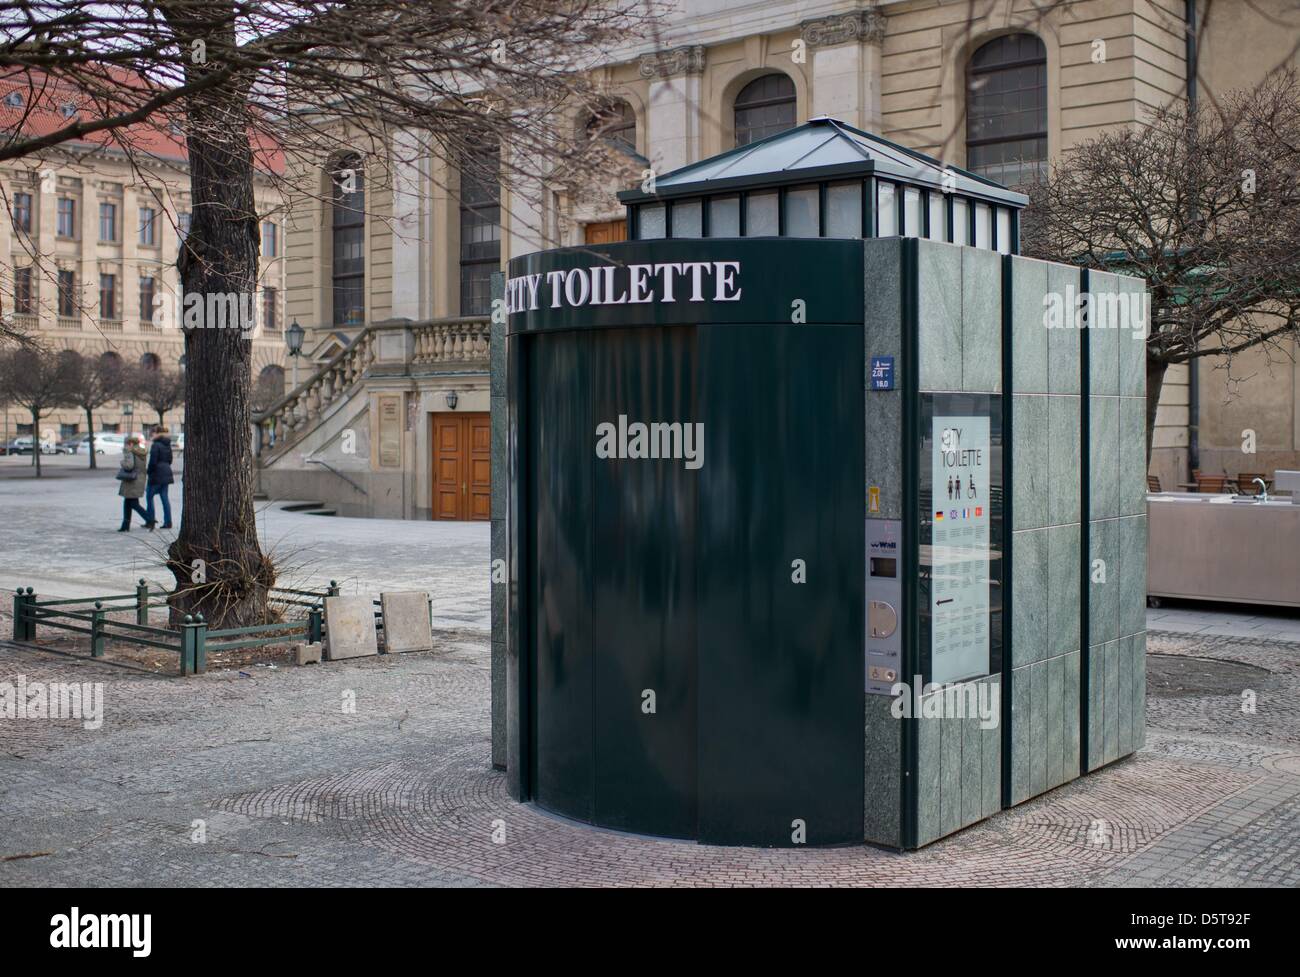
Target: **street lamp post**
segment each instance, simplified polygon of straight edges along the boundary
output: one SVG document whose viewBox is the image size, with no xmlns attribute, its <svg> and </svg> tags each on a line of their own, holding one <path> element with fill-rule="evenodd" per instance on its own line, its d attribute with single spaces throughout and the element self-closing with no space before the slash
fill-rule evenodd
<svg viewBox="0 0 1300 977">
<path fill-rule="evenodd" d="M 298 385 L 298 358 L 301 352 L 305 331 L 295 319 L 285 332 L 285 339 L 289 355 L 292 361 L 292 389 L 296 389 Z"/>
<path fill-rule="evenodd" d="M 128 439 L 132 432 L 132 424 L 134 408 L 132 403 L 128 402 L 122 404 L 122 414 L 127 420 L 128 427 L 127 435 Z"/>
</svg>

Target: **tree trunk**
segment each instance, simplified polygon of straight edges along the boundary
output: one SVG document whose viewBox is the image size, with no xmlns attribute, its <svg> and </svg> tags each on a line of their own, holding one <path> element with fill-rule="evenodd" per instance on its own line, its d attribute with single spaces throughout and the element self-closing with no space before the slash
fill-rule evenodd
<svg viewBox="0 0 1300 977">
<path fill-rule="evenodd" d="M 42 474 L 41 467 L 41 447 L 39 427 L 39 421 L 40 413 L 34 410 L 30 412 L 32 417 L 32 442 L 33 464 L 35 468 L 36 477 L 40 478 Z"/>
<path fill-rule="evenodd" d="M 265 621 L 267 593 L 275 578 L 273 565 L 260 549 L 256 528 L 250 438 L 251 341 L 245 338 L 237 314 L 232 322 L 203 322 L 199 328 L 185 328 L 187 438 L 180 532 L 169 550 L 169 565 L 177 584 L 170 602 L 173 625 L 187 614 L 201 613 L 213 627 L 243 626 Z M 178 263 L 184 295 L 202 295 L 204 309 L 212 309 L 207 300 L 213 293 L 251 295 L 257 279 L 258 223 L 253 190 L 253 160 L 243 110 L 244 92 L 233 84 L 192 98 L 187 107 L 189 130 L 187 135 L 193 215 L 191 231 L 182 247 Z"/>
<path fill-rule="evenodd" d="M 87 408 L 86 413 L 88 424 L 88 428 L 90 439 L 88 443 L 89 455 L 89 469 L 97 469 L 95 447 L 95 429 L 93 411 Z"/>
<path fill-rule="evenodd" d="M 1146 392 L 1147 402 L 1146 423 L 1147 447 L 1146 456 L 1148 472 L 1150 468 L 1155 421 L 1164 379 L 1168 366 L 1167 362 L 1153 359 L 1148 357 L 1146 361 Z"/>
</svg>

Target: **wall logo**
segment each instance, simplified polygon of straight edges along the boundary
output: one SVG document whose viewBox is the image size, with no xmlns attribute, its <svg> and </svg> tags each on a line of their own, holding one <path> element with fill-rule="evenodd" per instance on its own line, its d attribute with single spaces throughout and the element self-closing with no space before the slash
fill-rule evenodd
<svg viewBox="0 0 1300 977">
<path fill-rule="evenodd" d="M 151 914 L 80 914 L 78 907 L 73 906 L 68 914 L 58 914 L 52 917 L 50 923 L 52 930 L 49 944 L 54 948 L 78 949 L 93 948 L 127 948 L 132 950 L 132 955 L 138 958 L 149 957 L 151 950 Z"/>
<path fill-rule="evenodd" d="M 704 423 L 658 422 L 628 422 L 627 416 L 619 414 L 617 424 L 610 422 L 601 422 L 596 427 L 596 457 L 603 459 L 671 459 L 682 460 L 687 470 L 699 470 L 704 460 Z"/>
</svg>

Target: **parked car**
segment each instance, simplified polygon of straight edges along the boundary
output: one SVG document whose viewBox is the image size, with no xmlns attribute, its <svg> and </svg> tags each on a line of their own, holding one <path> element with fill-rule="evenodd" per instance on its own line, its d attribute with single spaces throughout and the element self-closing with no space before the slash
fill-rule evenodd
<svg viewBox="0 0 1300 977">
<path fill-rule="evenodd" d="M 41 440 L 41 450 L 42 454 L 51 455 L 70 455 L 75 453 L 75 449 L 63 442 L 64 441 Z"/>
<path fill-rule="evenodd" d="M 71 454 L 78 454 L 87 445 L 90 439 L 90 435 L 86 434 L 78 434 L 62 440 L 58 443 L 60 447 L 66 447 Z"/>
<path fill-rule="evenodd" d="M 8 442 L 4 447 L 4 453 L 8 455 L 18 455 L 31 453 L 32 449 L 32 440 L 31 436 L 20 436 Z"/>
<path fill-rule="evenodd" d="M 171 436 L 172 447 L 175 452 L 182 453 L 185 449 L 185 436 L 182 431 Z"/>
<path fill-rule="evenodd" d="M 114 453 L 120 454 L 124 447 L 125 435 L 118 433 L 102 432 L 95 435 L 94 444 L 96 454 Z"/>
</svg>

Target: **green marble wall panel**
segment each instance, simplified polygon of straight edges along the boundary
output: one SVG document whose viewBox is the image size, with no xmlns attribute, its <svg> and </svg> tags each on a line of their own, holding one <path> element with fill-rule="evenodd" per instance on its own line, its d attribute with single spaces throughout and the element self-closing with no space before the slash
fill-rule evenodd
<svg viewBox="0 0 1300 977">
<path fill-rule="evenodd" d="M 962 247 L 920 240 L 918 244 L 918 314 L 919 387 L 925 391 L 962 391 Z"/>
<path fill-rule="evenodd" d="M 1048 291 L 1049 270 L 1051 266 L 1046 262 L 1014 256 L 1011 261 L 1012 271 L 1012 358 L 1013 390 L 1017 393 L 1045 393 L 1049 392 L 1048 377 L 1048 330 L 1045 325 L 1043 300 Z"/>
<path fill-rule="evenodd" d="M 1013 526 L 1015 530 L 1036 529 L 1049 525 L 1049 486 L 1053 472 L 1049 459 L 1050 442 L 1049 425 L 1050 398 L 1045 395 L 1014 394 L 1012 398 L 1012 445 L 1014 464 L 1012 491 L 1013 511 Z"/>
<path fill-rule="evenodd" d="M 1002 257 L 998 252 L 969 248 L 960 248 L 962 275 L 962 344 L 962 391 L 999 393 L 1002 389 Z"/>
<path fill-rule="evenodd" d="M 1000 676 L 995 675 L 937 690 L 923 697 L 922 711 L 936 708 L 933 704 L 934 697 L 947 697 L 942 718 L 918 718 L 915 723 L 918 731 L 918 845 L 924 845 L 990 816 L 1000 808 L 1001 787 Z M 993 720 L 988 729 L 976 710 L 980 685 L 989 687 L 984 702 L 991 709 Z"/>
</svg>

